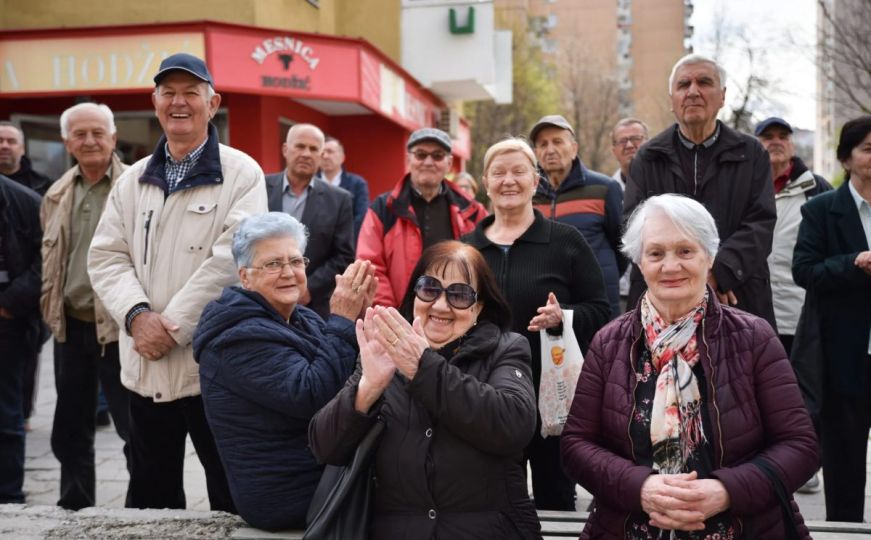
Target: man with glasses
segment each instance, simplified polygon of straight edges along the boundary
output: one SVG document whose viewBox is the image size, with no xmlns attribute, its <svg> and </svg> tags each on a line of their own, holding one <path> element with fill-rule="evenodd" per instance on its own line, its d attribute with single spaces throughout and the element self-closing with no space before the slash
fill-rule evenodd
<svg viewBox="0 0 871 540">
<path fill-rule="evenodd" d="M 486 216 L 487 212 L 480 203 L 470 200 L 445 177 L 452 165 L 451 140 L 449 134 L 434 128 L 422 128 L 412 133 L 407 144 L 407 166 L 409 171 L 395 186 L 392 191 L 380 195 L 372 204 L 364 220 L 358 240 L 357 257 L 372 261 L 379 282 L 374 304 L 397 307 L 405 294 L 412 271 L 424 249 L 442 240 L 455 239 L 473 230 L 477 222 Z"/>
<path fill-rule="evenodd" d="M 345 269 L 354 259 L 354 228 L 352 200 L 349 191 L 316 180 L 316 175 L 321 165 L 325 142 L 325 136 L 319 128 L 311 124 L 295 124 L 287 133 L 286 141 L 282 146 L 282 153 L 286 162 L 286 170 L 266 177 L 269 210 L 287 213 L 305 225 L 309 234 L 305 252 L 310 262 L 306 270 L 307 286 L 298 303 L 309 307 L 326 320 L 330 315 L 329 301 L 336 284 L 335 275 L 343 273 Z"/>
<path fill-rule="evenodd" d="M 222 101 L 204 60 L 181 52 L 165 58 L 154 78 L 155 86 L 151 99 L 163 133 L 152 155 L 144 158 L 125 171 L 111 190 L 89 250 L 88 269 L 93 289 L 118 325 L 122 384 L 133 392 L 129 394 L 131 467 L 127 506 L 134 508 L 186 508 L 183 480 L 186 437 L 190 436 L 204 470 L 211 510 L 235 511 L 225 474 L 203 407 L 198 366 L 193 357 L 192 337 L 205 304 L 219 297 L 223 288 L 238 283 L 238 274 L 231 252 L 232 237 L 240 222 L 249 215 L 266 213 L 267 201 L 262 170 L 250 156 L 220 143 L 217 129 L 210 122 Z"/>
<path fill-rule="evenodd" d="M 620 120 L 616 123 L 611 133 L 612 143 L 612 152 L 620 167 L 611 177 L 624 189 L 629 175 L 630 164 L 637 151 L 649 138 L 648 126 L 642 121 L 636 118 L 628 117 Z"/>
<path fill-rule="evenodd" d="M 594 252 L 603 272 L 612 318 L 620 314 L 618 280 L 628 264 L 619 249 L 623 197 L 621 188 L 606 175 L 587 169 L 578 156 L 578 147 L 573 128 L 563 116 L 549 115 L 541 118 L 531 129 L 529 137 L 542 173 L 542 177 L 533 200 L 535 206 L 545 217 L 566 223 L 579 230 Z"/>
</svg>

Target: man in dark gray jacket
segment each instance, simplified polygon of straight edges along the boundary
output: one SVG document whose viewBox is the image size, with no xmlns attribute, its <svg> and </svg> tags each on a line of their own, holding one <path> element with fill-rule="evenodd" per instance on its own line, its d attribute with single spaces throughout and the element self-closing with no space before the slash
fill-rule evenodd
<svg viewBox="0 0 871 540">
<path fill-rule="evenodd" d="M 632 162 L 624 200 L 624 215 L 628 217 L 639 203 L 649 197 L 665 193 L 684 194 L 702 203 L 715 218 L 721 242 L 708 280 L 722 302 L 764 318 L 776 329 L 767 259 L 771 249 L 776 216 L 773 186 L 768 154 L 755 138 L 736 131 L 715 119 L 725 100 L 725 70 L 713 60 L 702 55 L 692 54 L 680 59 L 675 65 L 669 79 L 669 91 L 676 123 L 653 138 L 639 150 Z M 636 267 L 632 274 L 628 305 L 634 307 L 645 289 L 645 282 Z"/>
</svg>

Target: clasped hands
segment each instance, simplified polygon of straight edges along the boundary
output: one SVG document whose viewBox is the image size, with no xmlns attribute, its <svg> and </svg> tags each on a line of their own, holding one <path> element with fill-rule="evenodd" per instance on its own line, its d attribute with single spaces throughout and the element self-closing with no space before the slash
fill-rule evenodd
<svg viewBox="0 0 871 540">
<path fill-rule="evenodd" d="M 368 307 L 363 318 L 356 321 L 356 335 L 359 346 L 362 375 L 359 381 L 355 406 L 358 411 L 365 413 L 380 396 L 389 384 L 397 370 L 410 380 L 416 375 L 421 356 L 428 346 L 421 322 L 417 317 L 411 325 L 393 307 Z"/>
<path fill-rule="evenodd" d="M 145 311 L 135 316 L 130 325 L 130 332 L 134 342 L 133 349 L 144 358 L 153 361 L 159 360 L 168 354 L 177 343 L 170 333 L 178 330 L 179 326 L 168 318 L 159 313 L 152 311 Z"/>
<path fill-rule="evenodd" d="M 730 505 L 729 495 L 722 483 L 715 479 L 697 479 L 697 472 L 679 474 L 653 474 L 646 479 L 641 489 L 641 504 L 643 509 L 650 517 L 650 525 L 667 530 L 705 530 L 705 520 L 728 509 Z"/>
</svg>

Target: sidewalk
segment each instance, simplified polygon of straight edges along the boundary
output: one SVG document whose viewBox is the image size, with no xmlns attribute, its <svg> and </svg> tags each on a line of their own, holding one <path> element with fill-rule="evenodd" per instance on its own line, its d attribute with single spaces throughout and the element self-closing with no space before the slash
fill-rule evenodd
<svg viewBox="0 0 871 540">
<path fill-rule="evenodd" d="M 44 348 L 40 365 L 38 398 L 31 424 L 32 431 L 27 436 L 24 488 L 28 505 L 55 505 L 58 498 L 60 468 L 51 451 L 50 436 L 56 395 L 54 384 L 52 353 L 52 343 L 48 342 Z M 95 449 L 97 468 L 97 506 L 123 508 L 128 478 L 121 442 L 112 426 L 97 430 Z M 209 511 L 204 473 L 189 438 L 185 460 L 185 475 L 184 484 L 189 510 Z M 821 521 L 825 519 L 824 495 L 820 492 L 812 495 L 795 494 L 805 520 L 812 521 Z M 578 510 L 585 511 L 590 501 L 590 495 L 578 487 Z M 871 500 L 866 489 L 865 522 L 871 522 Z M 866 470 L 871 473 L 871 465 Z"/>
</svg>

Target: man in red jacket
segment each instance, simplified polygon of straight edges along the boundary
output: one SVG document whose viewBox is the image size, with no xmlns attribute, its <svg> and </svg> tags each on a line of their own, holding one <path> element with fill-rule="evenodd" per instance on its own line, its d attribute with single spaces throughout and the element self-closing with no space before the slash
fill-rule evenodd
<svg viewBox="0 0 871 540">
<path fill-rule="evenodd" d="M 371 205 L 363 222 L 358 239 L 356 257 L 372 261 L 379 282 L 374 304 L 398 307 L 406 291 L 412 270 L 424 249 L 442 240 L 455 239 L 473 230 L 477 222 L 488 214 L 481 204 L 469 198 L 444 177 L 452 165 L 452 144 L 449 134 L 435 128 L 422 128 L 412 133 L 407 144 L 407 167 L 409 172 L 396 184 L 392 191 L 381 194 Z"/>
</svg>

